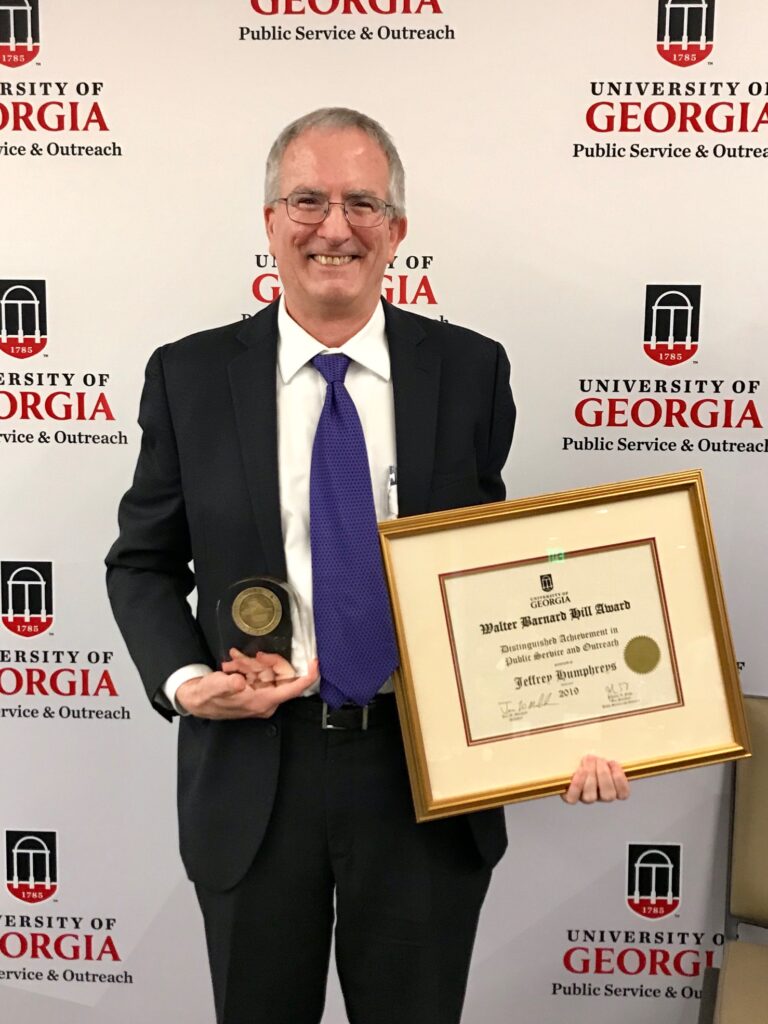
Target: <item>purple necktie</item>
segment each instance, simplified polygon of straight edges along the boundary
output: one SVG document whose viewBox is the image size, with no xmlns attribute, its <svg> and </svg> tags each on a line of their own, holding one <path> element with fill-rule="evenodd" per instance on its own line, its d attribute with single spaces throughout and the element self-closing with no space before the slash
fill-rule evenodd
<svg viewBox="0 0 768 1024">
<path fill-rule="evenodd" d="M 365 439 L 357 410 L 343 382 L 350 360 L 344 354 L 318 355 L 311 361 L 328 385 L 313 444 L 310 483 L 310 536 L 312 560 L 314 618 L 321 677 L 320 696 L 334 709 L 349 700 L 361 706 L 368 704 L 399 663 L 389 598 L 385 582 Z"/>
</svg>

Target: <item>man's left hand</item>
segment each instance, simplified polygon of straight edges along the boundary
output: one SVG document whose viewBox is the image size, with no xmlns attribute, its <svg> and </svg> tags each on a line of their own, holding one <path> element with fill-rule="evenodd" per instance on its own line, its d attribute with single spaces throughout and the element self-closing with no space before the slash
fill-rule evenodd
<svg viewBox="0 0 768 1024">
<path fill-rule="evenodd" d="M 229 673 L 240 673 L 246 680 L 247 684 L 253 688 L 259 688 L 292 681 L 299 677 L 290 662 L 278 655 L 272 653 L 260 652 L 253 656 L 249 656 L 244 654 L 236 648 L 230 648 L 230 660 L 222 663 L 222 671 Z"/>
<path fill-rule="evenodd" d="M 586 755 L 582 759 L 579 767 L 572 777 L 570 785 L 566 793 L 562 794 L 562 798 L 566 803 L 573 804 L 580 802 L 590 804 L 596 802 L 611 802 L 615 800 L 626 800 L 629 796 L 629 783 L 621 766 L 615 761 L 608 761 L 594 755 Z"/>
</svg>

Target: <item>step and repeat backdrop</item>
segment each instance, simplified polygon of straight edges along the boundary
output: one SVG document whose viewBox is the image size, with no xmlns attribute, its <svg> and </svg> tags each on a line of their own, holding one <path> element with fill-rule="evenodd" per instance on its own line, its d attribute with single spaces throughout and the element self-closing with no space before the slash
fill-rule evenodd
<svg viewBox="0 0 768 1024">
<path fill-rule="evenodd" d="M 504 342 L 510 356 L 520 422 L 505 477 L 512 497 L 694 467 L 704 470 L 744 691 L 767 693 L 765 514 L 768 405 L 765 182 L 768 163 L 768 8 L 758 0 L 588 0 L 580 4 L 495 0 L 135 0 L 1 0 L 0 10 L 0 444 L 3 480 L 0 651 L 0 1016 L 13 1024 L 158 1024 L 171 1019 L 200 1024 L 213 1020 L 201 922 L 175 848 L 175 729 L 150 710 L 107 607 L 101 561 L 116 533 L 116 505 L 130 478 L 139 443 L 136 416 L 144 365 L 153 348 L 195 330 L 251 316 L 279 294 L 280 282 L 262 230 L 262 167 L 268 147 L 283 124 L 318 105 L 351 105 L 372 114 L 392 132 L 406 164 L 410 230 L 385 280 L 385 296 L 408 310 L 466 325 Z M 465 1014 L 467 1024 L 696 1021 L 704 966 L 719 962 L 724 917 L 729 769 L 709 768 L 639 782 L 626 805 L 569 808 L 555 797 L 508 808 L 510 848 L 494 879 L 478 937 Z M 660 900 L 634 899 L 636 867 L 658 863 Z M 336 980 L 331 978 L 324 1024 L 346 1020 Z"/>
</svg>

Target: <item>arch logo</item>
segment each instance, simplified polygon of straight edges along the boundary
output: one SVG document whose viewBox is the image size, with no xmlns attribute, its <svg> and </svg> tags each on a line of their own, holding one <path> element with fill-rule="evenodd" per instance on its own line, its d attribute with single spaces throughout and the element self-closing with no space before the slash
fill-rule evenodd
<svg viewBox="0 0 768 1024">
<path fill-rule="evenodd" d="M 40 49 L 38 0 L 0 0 L 0 66 L 11 68 L 21 67 L 35 59 Z"/>
<path fill-rule="evenodd" d="M 678 67 L 690 67 L 706 59 L 713 50 L 714 14 L 715 0 L 659 0 L 657 19 L 657 51 L 662 58 Z"/>
<path fill-rule="evenodd" d="M 44 349 L 47 343 L 47 309 L 45 280 L 18 280 L 0 280 L 0 351 L 15 358 L 24 359 L 37 355 Z"/>
<path fill-rule="evenodd" d="M 626 903 L 630 910 L 646 919 L 659 919 L 673 914 L 680 907 L 681 858 L 682 844 L 665 844 L 655 845 L 630 843 L 628 847 L 626 887 Z"/>
<path fill-rule="evenodd" d="M 37 636 L 49 629 L 53 622 L 52 562 L 15 562 L 5 561 L 0 564 L 0 586 L 2 593 L 2 622 L 7 629 L 19 636 L 29 638 Z"/>
<path fill-rule="evenodd" d="M 6 830 L 5 836 L 6 862 L 6 889 L 13 897 L 27 904 L 39 904 L 53 897 L 57 891 L 57 833 L 53 831 L 34 831 Z"/>
<path fill-rule="evenodd" d="M 698 351 L 701 290 L 701 285 L 653 284 L 646 287 L 644 334 L 644 351 L 649 358 L 662 365 L 678 365 L 691 359 Z"/>
</svg>

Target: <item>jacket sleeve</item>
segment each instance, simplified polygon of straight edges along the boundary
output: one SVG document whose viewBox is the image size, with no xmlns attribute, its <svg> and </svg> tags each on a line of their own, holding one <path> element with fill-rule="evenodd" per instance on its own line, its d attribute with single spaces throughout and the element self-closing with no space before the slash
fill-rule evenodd
<svg viewBox="0 0 768 1024">
<path fill-rule="evenodd" d="M 194 663 L 211 663 L 211 655 L 186 599 L 196 584 L 189 564 L 192 553 L 181 478 L 177 444 L 169 408 L 163 369 L 162 350 L 157 350 L 148 361 L 139 414 L 142 440 L 133 483 L 121 501 L 118 514 L 120 534 L 106 557 L 108 592 L 115 618 L 155 709 L 168 719 L 175 713 L 162 690 L 163 682 L 181 666 Z"/>
<path fill-rule="evenodd" d="M 506 488 L 501 475 L 508 456 L 512 441 L 516 416 L 516 410 L 510 386 L 510 364 L 504 348 L 497 342 L 495 372 L 488 435 L 478 461 L 480 487 L 486 502 L 503 501 L 506 495 Z"/>
</svg>

